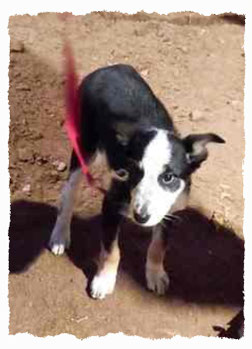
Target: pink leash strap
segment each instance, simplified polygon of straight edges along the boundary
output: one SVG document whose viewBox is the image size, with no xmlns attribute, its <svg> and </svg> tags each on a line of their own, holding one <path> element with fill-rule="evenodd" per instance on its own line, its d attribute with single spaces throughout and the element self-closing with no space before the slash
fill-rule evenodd
<svg viewBox="0 0 252 349">
<path fill-rule="evenodd" d="M 66 113 L 65 127 L 70 141 L 75 153 L 78 158 L 83 173 L 86 177 L 89 185 L 98 189 L 104 193 L 104 189 L 99 187 L 95 186 L 95 181 L 93 177 L 90 172 L 85 160 L 85 150 L 81 148 L 80 141 L 80 125 L 79 104 L 78 81 L 75 71 L 74 61 L 69 42 L 65 42 L 64 50 L 63 54 L 65 59 L 66 85 L 65 86 Z"/>
</svg>

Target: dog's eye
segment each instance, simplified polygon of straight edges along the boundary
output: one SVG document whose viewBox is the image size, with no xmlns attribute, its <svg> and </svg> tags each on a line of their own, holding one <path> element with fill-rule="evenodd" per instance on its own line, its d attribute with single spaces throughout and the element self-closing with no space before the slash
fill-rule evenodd
<svg viewBox="0 0 252 349">
<path fill-rule="evenodd" d="M 174 176 L 172 173 L 168 172 L 164 173 L 161 178 L 161 179 L 164 184 L 168 184 L 173 180 Z"/>
<path fill-rule="evenodd" d="M 125 169 L 120 169 L 114 172 L 116 173 L 116 174 L 120 179 L 125 181 L 128 180 L 129 176 L 129 172 Z"/>
</svg>

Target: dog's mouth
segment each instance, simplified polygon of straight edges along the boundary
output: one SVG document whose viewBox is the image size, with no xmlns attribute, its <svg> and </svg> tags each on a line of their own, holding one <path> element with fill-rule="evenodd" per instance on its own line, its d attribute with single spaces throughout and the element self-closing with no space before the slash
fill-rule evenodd
<svg viewBox="0 0 252 349">
<path fill-rule="evenodd" d="M 147 212 L 143 214 L 141 214 L 133 210 L 131 217 L 136 224 L 141 226 L 144 227 L 153 227 L 157 225 L 162 221 L 164 217 L 156 217 L 153 215 L 148 214 Z"/>
</svg>

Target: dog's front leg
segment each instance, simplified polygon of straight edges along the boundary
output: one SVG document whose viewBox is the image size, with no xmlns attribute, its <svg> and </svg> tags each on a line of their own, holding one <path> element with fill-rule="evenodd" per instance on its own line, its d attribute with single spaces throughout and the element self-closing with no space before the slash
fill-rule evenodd
<svg viewBox="0 0 252 349">
<path fill-rule="evenodd" d="M 130 200 L 130 192 L 126 183 L 114 181 L 109 191 L 106 195 L 103 204 L 102 229 L 102 238 L 100 256 L 99 254 L 97 272 L 90 285 L 90 294 L 93 298 L 102 299 L 108 294 L 112 293 L 115 286 L 118 267 L 120 259 L 120 252 L 118 244 L 118 239 L 119 227 L 122 219 L 127 213 Z"/>
<path fill-rule="evenodd" d="M 145 272 L 147 284 L 148 289 L 155 292 L 159 295 L 164 295 L 169 286 L 169 278 L 165 270 L 163 265 L 165 254 L 167 247 L 167 242 L 164 236 L 163 228 L 160 224 L 153 228 L 152 239 L 148 249 L 146 263 L 146 267 Z"/>
<path fill-rule="evenodd" d="M 61 195 L 60 206 L 58 212 L 57 219 L 50 238 L 49 245 L 52 252 L 56 255 L 60 255 L 64 253 L 65 249 L 70 246 L 70 227 L 73 211 L 74 202 L 76 194 L 81 177 L 81 169 L 77 167 L 71 170 L 70 169 L 69 177 L 67 181 L 64 185 Z"/>
</svg>

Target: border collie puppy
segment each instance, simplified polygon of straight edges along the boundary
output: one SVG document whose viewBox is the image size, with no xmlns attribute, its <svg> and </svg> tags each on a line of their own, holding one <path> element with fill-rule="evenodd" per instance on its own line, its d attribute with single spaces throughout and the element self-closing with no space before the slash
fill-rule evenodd
<svg viewBox="0 0 252 349">
<path fill-rule="evenodd" d="M 190 176 L 208 156 L 206 145 L 210 142 L 224 143 L 223 139 L 212 133 L 191 135 L 181 139 L 174 127 L 170 115 L 148 85 L 132 66 L 119 64 L 97 70 L 85 77 L 80 86 L 79 91 L 81 125 L 81 145 L 86 153 L 86 159 L 89 164 L 95 159 L 98 153 L 102 153 L 105 157 L 109 167 L 113 172 L 111 186 L 104 199 L 102 213 L 102 247 L 100 253 L 97 272 L 91 283 L 90 292 L 92 297 L 100 299 L 113 292 L 115 284 L 120 255 L 118 244 L 118 236 L 120 224 L 123 217 L 128 214 L 130 205 L 133 211 L 133 218 L 139 224 L 146 227 L 153 227 L 153 237 L 148 250 L 146 264 L 146 275 L 147 287 L 158 294 L 164 294 L 169 284 L 169 279 L 163 267 L 163 262 L 166 249 L 166 242 L 162 228 L 162 221 L 170 214 L 185 207 L 190 185 Z M 75 194 L 82 175 L 78 159 L 73 151 L 71 159 L 69 177 L 63 189 L 60 206 L 55 226 L 53 230 L 49 244 L 52 252 L 56 255 L 61 255 L 70 244 L 70 226 Z"/>
</svg>

